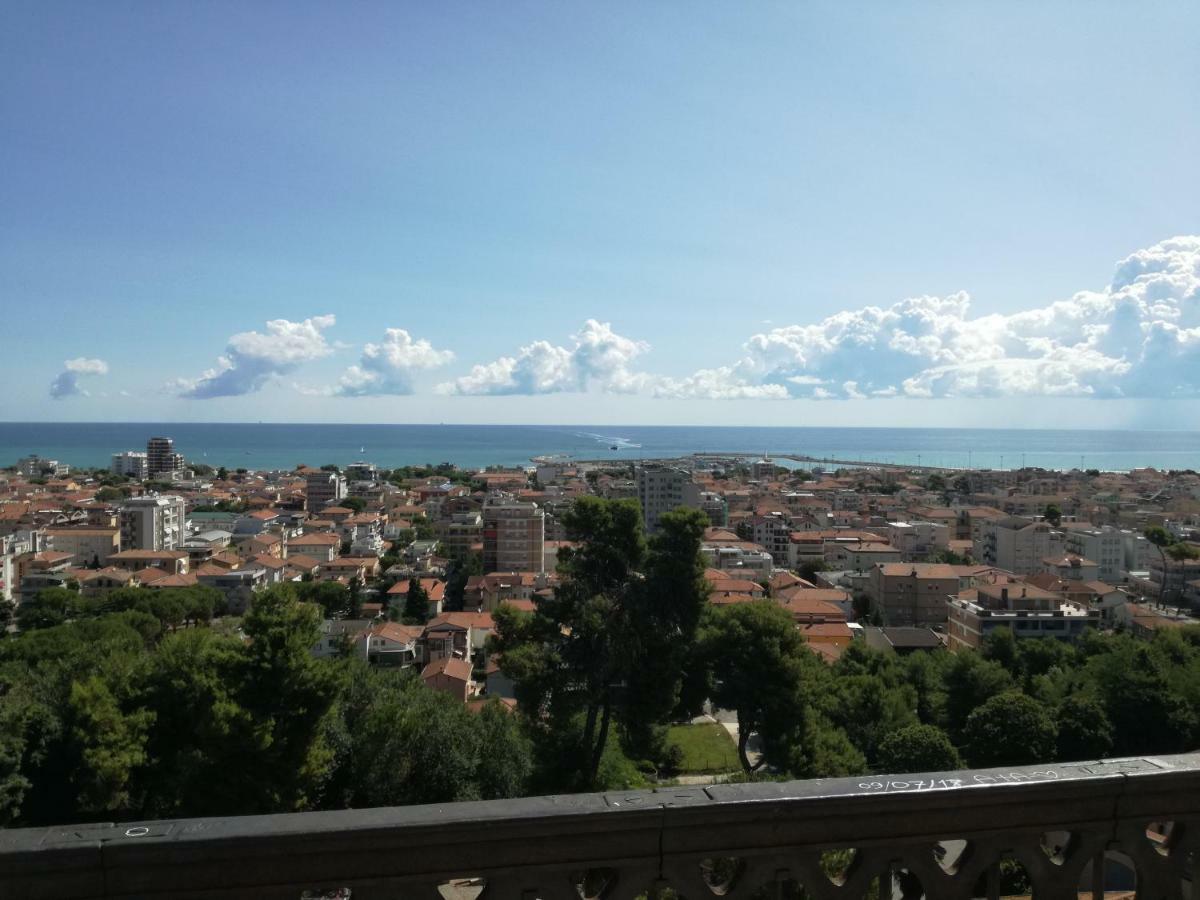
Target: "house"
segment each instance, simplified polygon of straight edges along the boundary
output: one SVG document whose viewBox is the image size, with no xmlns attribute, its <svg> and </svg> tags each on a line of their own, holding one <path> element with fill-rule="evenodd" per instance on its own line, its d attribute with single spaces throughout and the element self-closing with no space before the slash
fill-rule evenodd
<svg viewBox="0 0 1200 900">
<path fill-rule="evenodd" d="M 341 540 L 338 535 L 321 532 L 310 532 L 291 538 L 288 543 L 287 552 L 290 557 L 294 553 L 313 557 L 320 562 L 331 562 L 339 556 L 341 544 Z"/>
<path fill-rule="evenodd" d="M 363 619 L 327 619 L 322 624 L 320 637 L 310 651 L 314 657 L 325 658 L 338 655 L 348 645 L 354 648 L 362 635 L 372 627 L 373 622 Z"/>
<path fill-rule="evenodd" d="M 106 567 L 92 572 L 80 578 L 82 594 L 87 597 L 96 597 L 115 589 L 136 586 L 137 582 L 132 572 L 115 567 Z"/>
<path fill-rule="evenodd" d="M 877 541 L 863 541 L 835 540 L 825 542 L 824 560 L 830 568 L 863 571 L 868 571 L 878 564 L 895 563 L 900 562 L 902 555 L 901 551 L 885 542 Z"/>
<path fill-rule="evenodd" d="M 426 624 L 424 638 L 429 660 L 445 655 L 454 655 L 470 658 L 485 647 L 487 639 L 495 628 L 491 614 L 486 612 L 451 612 L 439 615 Z"/>
<path fill-rule="evenodd" d="M 189 554 L 184 550 L 161 550 L 133 549 L 124 550 L 109 557 L 109 565 L 131 571 L 135 571 L 149 567 L 159 568 L 171 574 L 183 574 L 189 571 Z"/>
<path fill-rule="evenodd" d="M 363 630 L 358 636 L 355 642 L 355 652 L 370 663 L 381 666 L 406 667 L 419 664 L 426 658 L 423 652 L 422 643 L 423 628 L 419 626 L 411 626 L 393 622 L 378 622 Z"/>
<path fill-rule="evenodd" d="M 908 627 L 868 627 L 864 629 L 866 645 L 872 648 L 899 655 L 906 655 L 916 652 L 930 652 L 944 647 L 943 637 L 931 629 L 907 626 Z"/>
<path fill-rule="evenodd" d="M 280 559 L 284 558 L 285 542 L 279 534 L 269 533 L 260 533 L 239 542 L 238 547 L 239 552 L 245 556 L 251 556 L 268 555 Z"/>
<path fill-rule="evenodd" d="M 1067 554 L 1043 558 L 1042 563 L 1042 571 L 1054 575 L 1066 581 L 1095 581 L 1099 579 L 1099 567 L 1097 563 L 1075 554 Z"/>
<path fill-rule="evenodd" d="M 346 556 L 322 563 L 319 567 L 318 580 L 325 581 L 342 580 L 349 582 L 357 579 L 364 584 L 368 579 L 377 577 L 379 573 L 379 558 L 350 557 Z"/>
<path fill-rule="evenodd" d="M 268 584 L 267 570 L 260 568 L 251 568 L 232 570 L 226 570 L 216 566 L 206 566 L 196 572 L 197 582 L 201 585 L 214 588 L 222 592 L 230 612 L 236 615 L 242 614 L 250 605 L 256 592 Z"/>
<path fill-rule="evenodd" d="M 539 590 L 554 584 L 556 580 L 554 576 L 541 573 L 525 572 L 494 572 L 486 575 L 469 577 L 464 590 L 464 607 L 480 609 L 490 613 L 501 603 L 514 600 L 529 600 Z"/>
<path fill-rule="evenodd" d="M 445 597 L 446 583 L 439 579 L 433 578 L 419 578 L 419 583 L 429 597 L 428 616 L 433 617 L 442 613 Z M 404 579 L 393 584 L 386 592 L 390 603 L 403 605 L 407 597 L 411 579 Z"/>
<path fill-rule="evenodd" d="M 755 581 L 747 579 L 730 577 L 722 571 L 710 568 L 705 571 L 705 578 L 710 587 L 709 602 L 716 604 L 747 601 L 761 599 L 766 595 L 762 585 Z"/>
<path fill-rule="evenodd" d="M 48 543 L 55 551 L 72 554 L 77 565 L 106 564 L 108 559 L 121 550 L 120 530 L 116 528 L 73 528 L 46 528 L 45 535 Z"/>
<path fill-rule="evenodd" d="M 852 634 L 848 625 L 843 621 L 841 622 L 812 622 L 798 625 L 797 629 L 809 645 L 825 645 L 844 649 L 852 643 Z"/>
<path fill-rule="evenodd" d="M 846 596 L 845 592 L 834 589 L 819 589 L 801 590 L 786 591 L 786 596 L 776 598 L 779 603 L 791 613 L 797 625 L 816 623 L 836 622 L 845 623 L 851 618 L 842 607 L 841 602 Z"/>
<path fill-rule="evenodd" d="M 420 674 L 424 683 L 432 689 L 447 693 L 464 702 L 478 694 L 478 686 L 473 680 L 471 662 L 457 657 L 447 656 L 429 662 Z"/>
</svg>

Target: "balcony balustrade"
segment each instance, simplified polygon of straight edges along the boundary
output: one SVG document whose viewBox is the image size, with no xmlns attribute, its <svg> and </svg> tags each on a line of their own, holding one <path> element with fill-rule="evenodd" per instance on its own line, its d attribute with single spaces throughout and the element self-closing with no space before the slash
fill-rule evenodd
<svg viewBox="0 0 1200 900">
<path fill-rule="evenodd" d="M 264 900 L 409 900 L 632 900 L 643 895 L 705 900 L 799 900 L 951 898 L 1029 896 L 1047 900 L 1113 895 L 1200 900 L 1195 887 L 1200 846 L 1200 754 L 984 770 L 775 783 L 733 784 L 469 803 L 277 815 L 81 825 L 0 831 L 0 898 L 26 900 L 94 898 L 260 898 Z"/>
</svg>

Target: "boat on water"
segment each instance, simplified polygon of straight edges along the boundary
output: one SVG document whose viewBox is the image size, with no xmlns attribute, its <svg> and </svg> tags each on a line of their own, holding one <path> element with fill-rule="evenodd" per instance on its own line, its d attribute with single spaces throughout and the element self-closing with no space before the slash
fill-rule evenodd
<svg viewBox="0 0 1200 900">
<path fill-rule="evenodd" d="M 619 445 L 614 444 L 610 446 L 611 451 L 612 450 L 620 450 Z"/>
</svg>

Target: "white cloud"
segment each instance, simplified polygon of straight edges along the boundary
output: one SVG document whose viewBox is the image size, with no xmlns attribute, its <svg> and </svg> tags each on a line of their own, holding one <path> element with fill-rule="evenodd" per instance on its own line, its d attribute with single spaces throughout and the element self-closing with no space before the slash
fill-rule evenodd
<svg viewBox="0 0 1200 900">
<path fill-rule="evenodd" d="M 971 316 L 967 293 L 909 298 L 885 308 L 872 306 L 838 313 L 815 324 L 779 327 L 752 336 L 745 346 L 748 356 L 737 365 L 739 385 L 787 386 L 790 396 L 853 399 L 906 395 L 916 397 L 991 397 L 1018 396 L 1143 397 L 1194 396 L 1200 388 L 1200 235 L 1166 240 L 1122 260 L 1110 285 L 1099 291 L 1084 291 L 1046 306 L 1009 315 Z"/>
<path fill-rule="evenodd" d="M 544 341 L 536 341 L 520 349 L 516 356 L 503 356 L 490 363 L 474 366 L 468 374 L 439 386 L 440 393 L 474 395 L 545 394 L 563 392 L 580 392 L 592 389 L 615 393 L 634 393 L 649 385 L 648 376 L 630 370 L 633 359 L 650 349 L 648 344 L 616 334 L 609 325 L 589 318 L 580 331 L 572 336 L 573 346 L 567 348 Z"/>
<path fill-rule="evenodd" d="M 388 328 L 382 342 L 365 344 L 359 364 L 347 368 L 333 393 L 343 396 L 358 396 L 392 394 L 406 395 L 413 393 L 412 376 L 416 370 L 434 368 L 454 360 L 454 352 L 435 349 L 427 339 L 415 339 L 404 329 Z"/>
<path fill-rule="evenodd" d="M 87 391 L 80 387 L 79 380 L 81 376 L 94 376 L 107 374 L 109 370 L 108 364 L 103 360 L 94 358 L 79 357 L 64 361 L 64 368 L 51 383 L 49 390 L 51 397 L 57 399 L 78 395 L 87 396 Z"/>
<path fill-rule="evenodd" d="M 654 391 L 655 396 L 679 399 L 707 399 L 720 400 L 743 399 L 787 399 L 789 395 L 787 388 L 780 384 L 757 383 L 747 370 L 753 367 L 749 361 L 744 360 L 737 365 L 698 370 L 693 375 L 683 379 L 662 378 L 655 380 Z"/>
<path fill-rule="evenodd" d="M 253 331 L 235 334 L 229 340 L 225 354 L 218 358 L 217 366 L 204 372 L 198 379 L 175 379 L 169 387 L 184 398 L 199 399 L 244 395 L 258 391 L 273 377 L 292 372 L 303 364 L 326 356 L 332 352 L 322 332 L 336 323 L 335 315 L 322 315 L 295 322 L 283 319 L 267 321 L 265 333 Z"/>
</svg>

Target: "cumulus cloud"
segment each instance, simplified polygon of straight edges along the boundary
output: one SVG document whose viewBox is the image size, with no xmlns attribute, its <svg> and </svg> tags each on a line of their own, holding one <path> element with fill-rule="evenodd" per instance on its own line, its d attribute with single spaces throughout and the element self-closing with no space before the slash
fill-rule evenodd
<svg viewBox="0 0 1200 900">
<path fill-rule="evenodd" d="M 51 397 L 57 399 L 78 395 L 87 396 L 87 391 L 82 389 L 79 383 L 80 376 L 89 376 L 104 375 L 108 373 L 108 364 L 103 360 L 94 358 L 79 357 L 64 361 L 64 368 L 51 383 L 49 390 Z"/>
<path fill-rule="evenodd" d="M 326 356 L 333 351 L 322 332 L 336 323 L 333 314 L 309 318 L 299 322 L 280 319 L 267 321 L 265 333 L 252 331 L 235 334 L 229 339 L 225 354 L 218 358 L 217 365 L 194 379 L 177 379 L 168 386 L 183 398 L 198 399 L 245 395 L 260 390 L 270 379 L 293 371 L 303 364 Z"/>
<path fill-rule="evenodd" d="M 413 393 L 412 376 L 416 370 L 433 368 L 449 363 L 455 358 L 450 350 L 436 350 L 427 339 L 415 339 L 404 329 L 388 328 L 381 343 L 365 344 L 359 364 L 349 367 L 340 379 L 334 393 L 341 396 L 359 396 L 393 394 L 405 395 Z"/>
<path fill-rule="evenodd" d="M 589 319 L 573 337 L 571 347 L 556 346 L 546 341 L 536 341 L 520 349 L 516 356 L 503 356 L 490 363 L 474 366 L 468 374 L 438 387 L 442 393 L 472 395 L 545 394 L 563 392 L 578 392 L 594 389 L 616 393 L 632 393 L 644 389 L 650 382 L 649 376 L 631 370 L 632 361 L 650 348 L 648 344 L 616 334 L 610 324 Z"/>
<path fill-rule="evenodd" d="M 680 383 L 697 385 L 696 392 L 721 397 L 732 383 L 750 397 L 753 386 L 781 388 L 791 396 L 819 399 L 905 396 L 922 397 L 1073 396 L 1085 397 L 1147 397 L 1194 396 L 1200 388 L 1200 236 L 1176 237 L 1135 253 L 1119 263 L 1111 283 L 1100 291 L 1084 291 L 1046 306 L 1009 315 L 972 316 L 967 293 L 909 298 L 885 307 L 874 306 L 840 312 L 814 324 L 782 326 L 752 336 L 744 347 L 747 357 L 730 369 L 705 370 Z"/>
<path fill-rule="evenodd" d="M 699 370 L 687 378 L 675 379 L 667 377 L 656 379 L 653 386 L 654 396 L 677 399 L 711 399 L 720 400 L 743 399 L 786 399 L 790 396 L 787 388 L 780 384 L 758 383 L 753 376 L 753 362 L 744 360 L 733 366 L 726 366 Z"/>
</svg>

